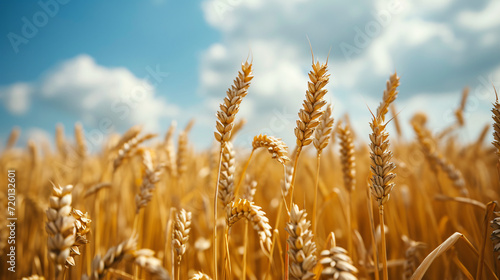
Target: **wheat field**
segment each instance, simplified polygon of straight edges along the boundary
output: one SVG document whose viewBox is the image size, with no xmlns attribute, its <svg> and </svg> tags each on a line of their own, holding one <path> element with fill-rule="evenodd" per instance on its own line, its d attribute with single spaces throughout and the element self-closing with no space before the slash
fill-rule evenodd
<svg viewBox="0 0 500 280">
<path fill-rule="evenodd" d="M 337 279 L 499 279 L 500 224 L 495 201 L 499 199 L 500 105 L 494 102 L 492 123 L 472 143 L 464 143 L 456 134 L 464 125 L 463 111 L 467 102 L 467 89 L 463 94 L 454 125 L 437 133 L 429 127 L 425 112 L 416 114 L 410 123 L 401 123 L 397 115 L 397 97 L 400 80 L 396 72 L 390 76 L 386 85 L 380 85 L 380 106 L 371 109 L 372 119 L 366 119 L 372 131 L 370 135 L 357 135 L 348 118 L 339 116 L 325 98 L 330 77 L 327 63 L 313 62 L 302 106 L 298 112 L 295 143 L 285 143 L 276 135 L 256 135 L 251 147 L 239 147 L 232 144 L 245 122 L 236 115 L 247 94 L 252 94 L 252 64 L 246 61 L 225 95 L 221 94 L 221 103 L 214 126 L 214 143 L 210 149 L 198 152 L 188 138 L 193 122 L 180 129 L 173 123 L 165 135 L 155 135 L 137 125 L 122 135 L 111 135 L 102 148 L 89 152 L 81 125 L 74 126 L 74 141 L 66 140 L 63 126 L 57 126 L 54 149 L 31 141 L 23 148 L 16 144 L 20 131 L 13 129 L 0 158 L 0 181 L 7 186 L 9 170 L 15 170 L 16 194 L 16 273 L 10 272 L 6 257 L 10 250 L 7 210 L 1 212 L 0 250 L 2 279 Z M 8 198 L 6 186 L 0 193 L 1 205 L 7 205 Z M 414 138 L 407 139 L 401 135 L 401 127 L 413 131 Z M 395 126 L 396 133 L 389 135 L 386 126 Z M 494 135 L 493 145 L 485 140 L 490 132 Z"/>
</svg>

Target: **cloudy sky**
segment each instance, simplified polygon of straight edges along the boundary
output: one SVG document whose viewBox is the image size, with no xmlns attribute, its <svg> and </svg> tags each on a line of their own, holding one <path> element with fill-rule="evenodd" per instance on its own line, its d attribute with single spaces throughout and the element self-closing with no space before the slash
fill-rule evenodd
<svg viewBox="0 0 500 280">
<path fill-rule="evenodd" d="M 258 132 L 283 137 L 290 147 L 294 144 L 293 127 L 305 93 L 311 61 L 310 42 L 316 59 L 325 61 L 328 55 L 331 78 L 327 100 L 333 103 L 336 120 L 348 113 L 357 132 L 363 137 L 368 133 L 369 109 L 377 106 L 389 75 L 396 70 L 401 77 L 400 93 L 396 104 L 402 121 L 407 122 L 416 111 L 426 111 L 434 129 L 438 130 L 454 122 L 453 112 L 458 105 L 462 89 L 468 85 L 471 91 L 466 113 L 467 127 L 458 133 L 466 141 L 472 141 L 485 124 L 491 121 L 489 112 L 494 96 L 491 84 L 500 87 L 500 2 L 494 0 L 464 1 L 438 0 L 402 1 L 317 1 L 293 0 L 111 1 L 42 0 L 37 1 L 1 1 L 0 8 L 2 38 L 0 42 L 0 138 L 3 144 L 13 126 L 21 127 L 24 139 L 46 137 L 52 139 L 56 123 L 63 123 L 69 135 L 75 122 L 81 122 L 88 135 L 97 141 L 108 135 L 107 123 L 113 123 L 112 131 L 123 132 L 133 124 L 143 124 L 147 130 L 163 134 L 174 119 L 182 127 L 193 117 L 197 121 L 190 138 L 199 147 L 206 147 L 212 143 L 216 111 L 242 62 L 250 56 L 253 60 L 255 77 L 238 115 L 249 121 L 236 142 L 244 147 Z M 411 137 L 412 133 L 407 125 L 405 134 Z"/>
</svg>

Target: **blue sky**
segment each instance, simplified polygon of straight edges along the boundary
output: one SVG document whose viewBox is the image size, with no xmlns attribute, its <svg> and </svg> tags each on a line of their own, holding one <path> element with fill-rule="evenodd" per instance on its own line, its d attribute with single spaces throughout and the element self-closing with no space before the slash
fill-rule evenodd
<svg viewBox="0 0 500 280">
<path fill-rule="evenodd" d="M 468 1 L 364 1 L 354 4 L 344 1 L 269 0 L 139 1 L 111 1 L 44 0 L 38 1 L 2 1 L 0 8 L 2 23 L 0 27 L 0 119 L 0 139 L 5 139 L 13 126 L 20 126 L 24 140 L 30 138 L 51 140 L 56 123 L 64 124 L 69 135 L 75 122 L 81 122 L 88 133 L 99 131 L 104 139 L 110 133 L 99 128 L 102 120 L 111 120 L 114 131 L 122 132 L 132 125 L 141 123 L 148 130 L 164 134 L 173 119 L 182 126 L 192 117 L 197 121 L 191 137 L 197 146 L 206 147 L 213 141 L 214 115 L 241 63 L 250 53 L 254 61 L 255 77 L 248 96 L 242 104 L 240 116 L 249 120 L 237 143 L 246 146 L 254 134 L 265 133 L 284 138 L 287 143 L 293 144 L 293 126 L 305 92 L 311 59 L 308 38 L 318 59 L 325 60 L 330 51 L 330 70 L 332 77 L 327 98 L 334 106 L 334 115 L 338 120 L 347 112 L 357 131 L 365 136 L 370 115 L 365 105 L 375 107 L 381 97 L 385 82 L 391 73 L 396 69 L 402 78 L 397 105 L 405 122 L 417 111 L 427 111 L 434 129 L 445 127 L 454 121 L 451 113 L 459 102 L 463 86 L 471 87 L 471 100 L 466 111 L 468 127 L 458 133 L 466 140 L 472 140 L 483 125 L 490 121 L 489 108 L 494 97 L 490 84 L 500 85 L 500 3 L 494 0 Z"/>
</svg>

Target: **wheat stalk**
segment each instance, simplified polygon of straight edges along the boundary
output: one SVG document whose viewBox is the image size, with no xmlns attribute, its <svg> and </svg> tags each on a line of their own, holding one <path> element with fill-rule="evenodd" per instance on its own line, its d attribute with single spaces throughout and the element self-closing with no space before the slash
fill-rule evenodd
<svg viewBox="0 0 500 280">
<path fill-rule="evenodd" d="M 288 254 L 290 258 L 289 273 L 292 280 L 301 280 L 314 279 L 315 275 L 313 271 L 317 263 L 316 255 L 316 245 L 313 239 L 313 235 L 310 229 L 311 223 L 306 218 L 307 215 L 305 210 L 300 210 L 296 204 L 292 204 L 290 212 L 290 219 L 287 223 L 285 229 L 289 235 L 287 242 L 289 246 Z"/>
<path fill-rule="evenodd" d="M 62 277 L 63 266 L 74 265 L 74 259 L 70 256 L 71 248 L 74 244 L 76 231 L 75 226 L 75 219 L 70 215 L 72 209 L 71 205 L 72 201 L 72 194 L 73 186 L 69 185 L 62 187 L 53 185 L 52 194 L 49 199 L 50 205 L 46 212 L 48 220 L 46 224 L 46 231 L 49 235 L 47 244 L 50 259 L 55 265 L 56 280 Z"/>
</svg>

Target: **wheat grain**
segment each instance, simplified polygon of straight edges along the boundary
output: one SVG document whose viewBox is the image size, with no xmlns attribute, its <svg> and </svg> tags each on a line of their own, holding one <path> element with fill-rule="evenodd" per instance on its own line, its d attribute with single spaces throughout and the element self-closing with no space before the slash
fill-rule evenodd
<svg viewBox="0 0 500 280">
<path fill-rule="evenodd" d="M 271 232 L 272 228 L 269 224 L 269 221 L 264 211 L 258 206 L 254 203 L 240 198 L 239 200 L 233 201 L 227 209 L 226 223 L 229 228 L 238 221 L 242 218 L 246 218 L 250 222 L 253 224 L 253 228 L 258 232 L 260 244 L 263 251 L 267 254 L 270 252 L 272 242 L 271 238 L 273 234 Z"/>
<path fill-rule="evenodd" d="M 260 148 L 266 148 L 271 155 L 273 159 L 276 159 L 279 163 L 284 164 L 290 160 L 287 155 L 288 155 L 288 147 L 280 138 L 276 138 L 272 136 L 264 135 L 261 134 L 254 137 L 252 143 L 253 150 Z"/>
<path fill-rule="evenodd" d="M 316 245 L 313 239 L 313 235 L 310 229 L 311 223 L 306 218 L 307 215 L 305 210 L 300 210 L 296 204 L 293 204 L 290 211 L 290 219 L 287 223 L 285 229 L 289 235 L 287 241 L 289 245 L 290 249 L 287 251 L 291 261 L 289 268 L 290 278 L 294 280 L 301 280 L 314 279 L 315 275 L 313 271 L 317 263 L 316 255 Z"/>
</svg>

